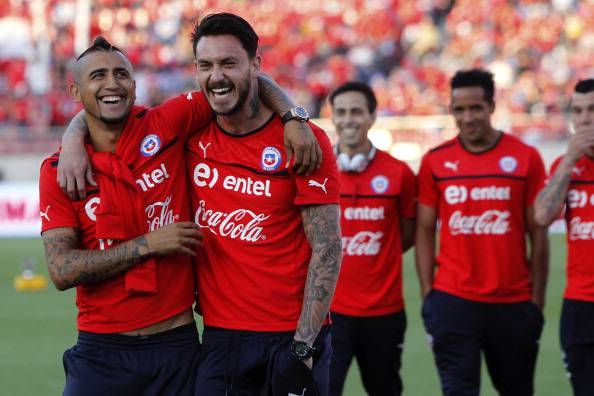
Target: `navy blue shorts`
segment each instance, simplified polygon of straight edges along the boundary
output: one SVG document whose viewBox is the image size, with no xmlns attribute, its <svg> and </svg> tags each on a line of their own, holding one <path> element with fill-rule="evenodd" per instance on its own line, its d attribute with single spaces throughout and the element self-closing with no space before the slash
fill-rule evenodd
<svg viewBox="0 0 594 396">
<path fill-rule="evenodd" d="M 285 396 L 292 394 L 303 396 L 314 395 L 326 396 L 328 392 L 329 370 L 332 350 L 329 326 L 324 326 L 314 343 L 316 350 L 313 357 L 314 361 L 312 370 L 290 355 L 290 347 L 295 332 L 259 332 L 224 329 L 206 326 L 203 335 L 203 345 L 196 383 L 196 395 L 201 396 L 236 395 L 257 396 L 264 395 Z"/>
<path fill-rule="evenodd" d="M 102 334 L 79 331 L 77 344 L 64 353 L 63 360 L 66 375 L 65 396 L 121 396 L 140 395 L 144 396 L 159 395 L 193 395 L 196 372 L 200 349 L 199 336 L 194 322 L 165 332 L 146 336 L 130 336 L 118 334 Z"/>
<path fill-rule="evenodd" d="M 544 321 L 541 310 L 530 301 L 514 303 L 485 303 L 467 300 L 438 290 L 431 290 L 423 302 L 422 314 L 432 347 L 441 382 L 443 393 L 447 396 L 478 396 L 480 391 L 481 353 L 483 353 L 494 387 L 501 395 L 512 396 L 527 396 L 533 394 L 533 381 L 539 341 Z"/>
<path fill-rule="evenodd" d="M 584 301 L 565 299 L 563 303 L 560 325 L 560 334 L 561 346 L 564 353 L 564 358 L 565 364 L 575 396 L 590 396 L 594 394 L 594 303 Z"/>
<path fill-rule="evenodd" d="M 356 358 L 365 390 L 369 395 L 401 395 L 403 388 L 400 373 L 402 348 L 406 326 L 406 313 L 402 310 L 395 313 L 387 315 L 365 317 L 357 316 L 350 316 L 332 313 L 332 345 L 333 353 L 330 374 L 330 396 L 337 396 L 342 395 L 345 379 L 354 356 Z"/>
</svg>

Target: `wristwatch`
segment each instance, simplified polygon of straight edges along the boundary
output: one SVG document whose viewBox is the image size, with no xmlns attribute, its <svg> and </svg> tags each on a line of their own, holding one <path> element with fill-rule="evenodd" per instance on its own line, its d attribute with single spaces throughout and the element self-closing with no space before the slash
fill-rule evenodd
<svg viewBox="0 0 594 396">
<path fill-rule="evenodd" d="M 312 356 L 316 348 L 310 347 L 306 342 L 293 340 L 291 347 L 291 353 L 294 358 L 300 361 L 306 360 Z"/>
<path fill-rule="evenodd" d="M 302 107 L 298 106 L 292 108 L 288 111 L 282 116 L 282 120 L 283 124 L 287 123 L 289 121 L 294 119 L 303 122 L 307 122 L 310 118 L 308 113 L 306 109 Z"/>
</svg>

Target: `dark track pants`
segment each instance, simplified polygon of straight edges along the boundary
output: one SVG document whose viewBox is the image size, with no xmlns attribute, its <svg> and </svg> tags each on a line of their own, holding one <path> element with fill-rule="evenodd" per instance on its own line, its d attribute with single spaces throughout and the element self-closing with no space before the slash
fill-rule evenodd
<svg viewBox="0 0 594 396">
<path fill-rule="evenodd" d="M 480 385 L 481 352 L 483 352 L 494 387 L 503 396 L 527 396 L 533 394 L 533 380 L 539 341 L 544 321 L 541 310 L 531 302 L 507 303 L 482 303 L 460 298 L 438 290 L 432 290 L 423 301 L 422 315 L 431 341 L 435 359 L 441 381 L 443 395 L 448 396 L 479 396 Z"/>
<path fill-rule="evenodd" d="M 401 365 L 401 357 L 406 325 L 406 316 L 404 310 L 388 315 L 366 317 L 360 317 L 343 315 L 333 312 L 332 339 L 333 353 L 330 374 L 330 396 L 337 396 L 342 395 L 345 379 L 354 356 L 358 363 L 364 388 L 369 395 L 376 396 L 384 395 L 388 396 L 401 395 L 403 387 L 399 372 Z"/>
<path fill-rule="evenodd" d="M 324 326 L 314 343 L 315 352 L 312 370 L 290 355 L 290 346 L 295 332 L 259 332 L 224 329 L 206 326 L 203 335 L 203 346 L 196 383 L 196 395 L 201 396 L 237 395 L 254 396 L 285 396 L 293 394 L 300 396 L 320 395 L 324 396 L 328 394 L 329 369 L 332 350 L 329 326 Z"/>
<path fill-rule="evenodd" d="M 570 379 L 573 390 L 575 396 L 590 396 L 594 395 L 594 303 L 592 302 L 565 299 L 563 303 L 560 326 L 560 334 L 561 346 L 564 353 L 564 358 L 566 369 Z"/>
<path fill-rule="evenodd" d="M 169 395 L 174 396 L 184 396 L 193 395 L 196 370 L 199 356 L 200 344 L 195 324 L 191 323 L 165 332 L 147 336 L 129 336 L 117 334 L 102 334 L 83 332 L 79 333 L 77 344 L 64 353 L 63 360 L 66 375 L 65 396 L 153 396 Z"/>
</svg>

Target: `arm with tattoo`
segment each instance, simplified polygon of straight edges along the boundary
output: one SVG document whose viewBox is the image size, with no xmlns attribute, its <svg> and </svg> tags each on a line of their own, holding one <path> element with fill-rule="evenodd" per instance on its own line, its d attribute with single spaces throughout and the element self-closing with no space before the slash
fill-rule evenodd
<svg viewBox="0 0 594 396">
<path fill-rule="evenodd" d="M 80 240 L 79 231 L 74 228 L 58 228 L 45 231 L 42 235 L 49 274 L 57 289 L 64 290 L 81 285 L 93 284 L 108 279 L 125 271 L 149 256 L 156 255 L 164 255 L 179 252 L 195 256 L 192 248 L 200 244 L 201 235 L 196 224 L 192 222 L 180 222 L 170 224 L 159 229 L 120 244 L 105 250 L 88 250 L 80 249 Z"/>
<path fill-rule="evenodd" d="M 339 215 L 339 206 L 334 204 L 316 205 L 305 206 L 301 208 L 304 229 L 312 250 L 312 254 L 309 265 L 304 294 L 303 306 L 294 338 L 298 341 L 304 341 L 311 346 L 316 338 L 329 311 L 339 273 L 341 261 L 341 245 Z"/>
<path fill-rule="evenodd" d="M 547 184 L 538 195 L 534 207 L 534 217 L 537 224 L 543 226 L 548 226 L 561 214 L 566 197 L 575 161 L 572 161 L 564 157 Z"/>
</svg>

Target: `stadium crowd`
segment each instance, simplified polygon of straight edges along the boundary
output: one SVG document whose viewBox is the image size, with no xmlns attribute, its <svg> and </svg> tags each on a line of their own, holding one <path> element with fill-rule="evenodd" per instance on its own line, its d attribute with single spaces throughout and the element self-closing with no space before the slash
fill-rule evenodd
<svg viewBox="0 0 594 396">
<path fill-rule="evenodd" d="M 558 0 L 549 1 L 533 0 L 425 0 L 421 1 L 375 0 L 284 1 L 276 0 L 249 1 L 225 0 L 99 0 L 91 2 L 90 37 L 105 35 L 126 51 L 136 67 L 139 103 L 152 105 L 195 85 L 190 38 L 192 21 L 213 11 L 231 11 L 241 15 L 259 28 L 264 56 L 264 69 L 315 115 L 329 116 L 324 100 L 331 89 L 350 79 L 367 80 L 378 94 L 378 115 L 441 114 L 447 112 L 448 94 L 447 83 L 454 71 L 463 67 L 486 67 L 495 72 L 499 89 L 497 94 L 499 107 L 510 112 L 539 114 L 564 111 L 569 97 L 566 87 L 592 67 L 591 56 L 594 51 L 594 27 L 589 23 L 594 17 L 594 1 Z M 77 21 L 77 0 L 9 0 L 0 4 L 0 125 L 33 126 L 64 125 L 78 109 L 67 92 L 68 72 L 75 57 L 75 28 Z"/>
</svg>

